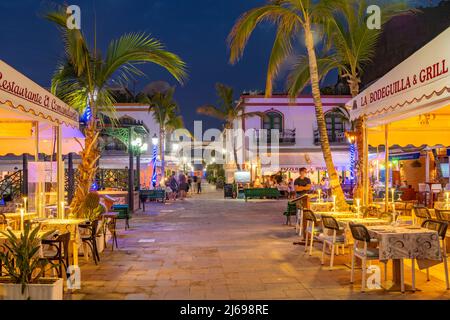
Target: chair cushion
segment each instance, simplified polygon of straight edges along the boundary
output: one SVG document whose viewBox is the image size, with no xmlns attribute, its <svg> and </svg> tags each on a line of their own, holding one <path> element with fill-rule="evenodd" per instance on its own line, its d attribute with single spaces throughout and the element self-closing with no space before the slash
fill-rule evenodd
<svg viewBox="0 0 450 320">
<path fill-rule="evenodd" d="M 367 248 L 367 257 L 374 258 L 378 258 L 379 256 L 379 249 L 377 248 Z M 364 256 L 364 249 L 360 248 L 357 248 L 356 251 L 357 254 L 361 256 Z"/>
<path fill-rule="evenodd" d="M 321 233 L 318 238 L 323 241 L 333 242 L 333 236 L 331 235 L 327 235 L 323 233 Z M 345 241 L 345 235 L 343 234 L 341 235 L 336 235 L 335 242 L 338 243 L 344 243 Z"/>
<path fill-rule="evenodd" d="M 318 234 L 322 232 L 322 230 L 320 226 L 315 226 L 314 229 L 314 234 Z M 311 233 L 312 226 L 308 226 L 306 229 L 307 232 Z"/>
</svg>

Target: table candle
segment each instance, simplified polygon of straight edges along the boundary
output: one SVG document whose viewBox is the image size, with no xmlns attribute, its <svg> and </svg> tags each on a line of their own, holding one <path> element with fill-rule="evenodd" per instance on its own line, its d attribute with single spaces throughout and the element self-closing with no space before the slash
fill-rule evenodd
<svg viewBox="0 0 450 320">
<path fill-rule="evenodd" d="M 65 219 L 65 203 L 63 200 L 61 203 L 61 218 L 64 219 Z"/>
<path fill-rule="evenodd" d="M 333 197 L 333 211 L 336 212 L 336 195 L 331 196 Z"/>
<path fill-rule="evenodd" d="M 358 198 L 357 197 L 356 202 L 357 214 L 359 218 L 360 210 L 360 199 Z"/>
<path fill-rule="evenodd" d="M 22 207 L 20 210 L 20 230 L 23 231 L 24 229 L 24 210 Z"/>
<path fill-rule="evenodd" d="M 318 203 L 322 202 L 321 201 L 321 189 L 319 189 L 318 192 Z"/>
</svg>

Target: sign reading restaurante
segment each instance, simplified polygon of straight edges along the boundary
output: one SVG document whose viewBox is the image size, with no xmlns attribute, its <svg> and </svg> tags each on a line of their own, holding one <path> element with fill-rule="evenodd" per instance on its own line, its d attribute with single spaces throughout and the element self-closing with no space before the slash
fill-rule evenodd
<svg viewBox="0 0 450 320">
<path fill-rule="evenodd" d="M 47 114 L 43 114 L 42 109 L 37 110 L 33 105 L 40 107 L 69 119 L 77 124 L 78 120 L 78 113 L 72 108 L 54 96 L 49 91 L 45 90 L 29 79 L 19 73 L 7 64 L 0 60 L 0 90 L 7 94 L 12 95 L 11 100 L 4 96 L 0 100 L 0 104 L 10 104 L 16 109 L 20 107 L 24 108 L 26 112 L 30 112 L 44 117 L 45 118 L 52 118 L 53 121 L 57 120 L 59 122 L 68 122 L 63 119 L 53 119 L 56 117 Z"/>
</svg>

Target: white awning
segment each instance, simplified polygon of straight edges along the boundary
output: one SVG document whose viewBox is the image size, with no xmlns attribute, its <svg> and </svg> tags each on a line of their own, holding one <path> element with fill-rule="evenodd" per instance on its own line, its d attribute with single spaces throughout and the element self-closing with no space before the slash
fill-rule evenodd
<svg viewBox="0 0 450 320">
<path fill-rule="evenodd" d="M 10 154 L 18 155 L 26 153 L 35 154 L 38 138 L 39 153 L 52 154 L 56 151 L 53 132 L 53 127 L 60 126 L 62 130 L 62 153 L 66 154 L 72 152 L 77 153 L 81 151 L 84 144 L 84 135 L 79 131 L 78 113 L 72 108 L 46 90 L 11 67 L 0 59 L 0 156 Z"/>
<path fill-rule="evenodd" d="M 375 127 L 410 118 L 429 113 L 450 105 L 450 27 L 443 32 L 388 73 L 347 103 L 347 107 L 351 109 L 350 113 L 351 121 L 366 115 L 368 127 Z"/>
</svg>

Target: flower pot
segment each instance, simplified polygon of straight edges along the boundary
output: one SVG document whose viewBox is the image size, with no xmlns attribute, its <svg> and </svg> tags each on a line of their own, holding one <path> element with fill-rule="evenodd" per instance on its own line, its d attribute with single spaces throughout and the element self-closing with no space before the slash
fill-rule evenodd
<svg viewBox="0 0 450 320">
<path fill-rule="evenodd" d="M 22 284 L 17 284 L 11 283 L 9 278 L 0 278 L 0 300 L 63 300 L 63 279 L 51 278 L 41 278 L 38 284 L 27 284 L 24 292 L 22 295 Z"/>
</svg>

